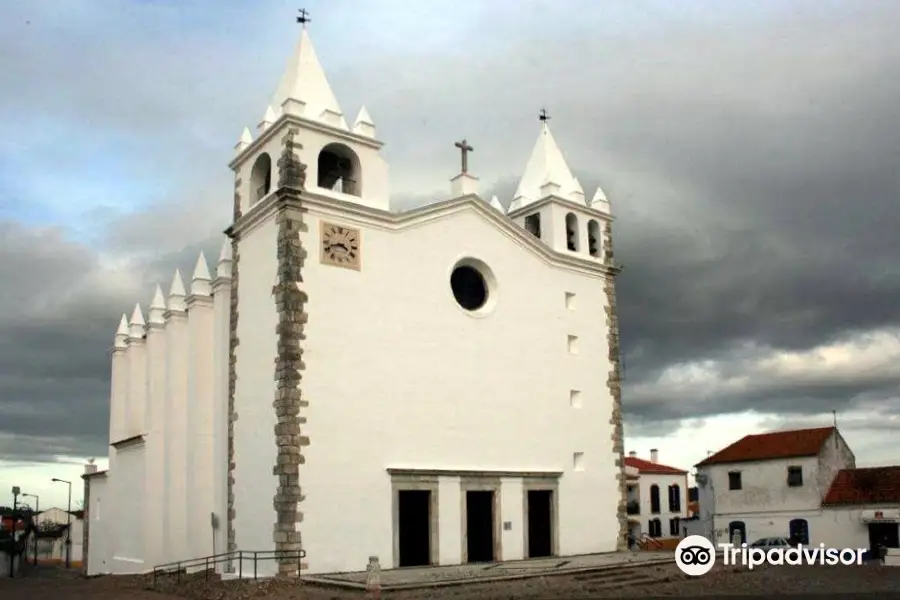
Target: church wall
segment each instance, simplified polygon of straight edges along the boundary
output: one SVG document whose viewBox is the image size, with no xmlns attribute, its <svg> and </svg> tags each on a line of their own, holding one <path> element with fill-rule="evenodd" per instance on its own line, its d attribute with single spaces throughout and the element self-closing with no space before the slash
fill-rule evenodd
<svg viewBox="0 0 900 600">
<path fill-rule="evenodd" d="M 208 295 L 188 297 L 188 358 L 189 362 L 187 416 L 187 454 L 188 484 L 186 501 L 188 524 L 188 538 L 191 558 L 213 555 L 210 515 L 213 510 L 213 434 L 213 385 L 215 376 L 213 366 L 213 301 Z"/>
<path fill-rule="evenodd" d="M 128 390 L 128 361 L 125 349 L 114 348 L 110 354 L 111 358 L 110 409 L 109 438 L 110 443 L 123 439 L 123 433 L 127 417 L 126 409 Z"/>
<path fill-rule="evenodd" d="M 218 520 L 218 527 L 215 533 L 215 553 L 225 552 L 227 543 L 227 466 L 228 462 L 227 449 L 227 422 L 230 316 L 230 298 L 231 290 L 230 279 L 218 278 L 214 285 L 214 401 L 213 430 L 216 434 L 214 438 L 214 455 L 212 468 L 214 492 L 214 507 L 212 511 L 216 513 Z M 224 565 L 217 566 L 220 570 Z"/>
<path fill-rule="evenodd" d="M 188 474 L 186 466 L 187 415 L 188 331 L 187 320 L 183 311 L 169 310 L 166 317 L 166 399 L 165 458 L 166 466 L 165 483 L 166 525 L 163 532 L 163 555 L 160 562 L 170 562 L 190 558 L 187 535 L 187 514 Z"/>
<path fill-rule="evenodd" d="M 273 526 L 275 514 L 272 502 L 278 482 L 272 470 L 277 457 L 273 434 L 276 418 L 273 407 L 274 387 L 274 359 L 276 352 L 276 314 L 272 289 L 276 281 L 276 241 L 277 229 L 274 220 L 270 220 L 242 233 L 239 248 L 241 269 L 238 302 L 239 317 L 236 332 L 239 343 L 234 352 L 238 371 L 234 394 L 234 462 L 233 478 L 235 546 L 238 550 L 273 550 Z M 260 572 L 274 571 L 276 564 L 270 560 L 259 564 Z"/>
<path fill-rule="evenodd" d="M 145 472 L 145 447 L 142 443 L 116 450 L 117 468 L 110 481 L 112 485 L 112 495 L 114 499 L 113 516 L 114 521 L 107 530 L 110 534 L 109 541 L 112 545 L 110 572 L 115 574 L 136 573 L 144 571 L 148 567 L 144 562 L 144 513 L 146 506 L 144 492 Z"/>
<path fill-rule="evenodd" d="M 109 476 L 91 476 L 87 481 L 90 489 L 86 514 L 86 518 L 90 519 L 89 528 L 86 523 L 86 529 L 89 535 L 87 565 L 87 575 L 93 575 L 109 573 L 110 566 L 109 545 L 112 539 L 110 534 L 111 522 L 105 511 L 115 506 L 114 502 L 107 505 Z"/>
<path fill-rule="evenodd" d="M 146 439 L 147 471 L 144 496 L 146 500 L 145 523 L 146 541 L 146 559 L 151 564 L 163 563 L 163 528 L 159 525 L 166 522 L 165 481 L 165 474 L 166 376 L 166 335 L 162 325 L 150 323 L 147 336 L 147 417 L 149 434 Z"/>
<path fill-rule="evenodd" d="M 619 459 L 610 446 L 612 401 L 605 381 L 610 370 L 603 279 L 555 269 L 470 210 L 438 221 L 393 233 L 363 228 L 361 271 L 324 266 L 319 261 L 319 222 L 309 213 L 302 246 L 311 250 L 303 274 L 309 296 L 303 391 L 310 404 L 305 411 L 311 444 L 300 476 L 304 492 L 303 542 L 312 572 L 361 568 L 368 554 L 378 554 L 386 565 L 392 555 L 391 484 L 387 467 L 468 470 L 559 471 L 559 551 L 562 555 L 616 550 Z M 485 261 L 498 281 L 498 302 L 492 315 L 474 319 L 456 304 L 448 282 L 454 262 L 468 255 Z M 459 557 L 461 526 L 441 526 L 440 557 Z M 519 520 L 502 535 L 504 557 L 522 553 L 523 522 Z M 501 505 L 522 504 L 520 490 L 508 485 L 502 492 Z M 578 354 L 568 354 L 568 335 L 577 335 Z M 575 452 L 583 452 L 583 471 L 572 470 Z M 441 493 L 440 502 L 460 503 L 460 495 Z M 580 408 L 570 406 L 571 390 L 580 391 Z M 566 309 L 565 292 L 575 293 L 574 309 Z M 329 222 L 348 225 L 344 219 L 328 218 Z"/>
<path fill-rule="evenodd" d="M 145 434 L 145 419 L 147 384 L 147 372 L 146 343 L 144 339 L 131 337 L 128 342 L 129 388 L 126 413 L 128 418 L 124 438 Z"/>
</svg>

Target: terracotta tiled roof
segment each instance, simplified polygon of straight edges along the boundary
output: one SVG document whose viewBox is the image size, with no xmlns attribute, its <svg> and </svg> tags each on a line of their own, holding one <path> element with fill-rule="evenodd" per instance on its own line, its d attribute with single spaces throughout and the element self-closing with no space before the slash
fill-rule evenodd
<svg viewBox="0 0 900 600">
<path fill-rule="evenodd" d="M 900 503 L 900 465 L 883 467 L 851 469 L 845 469 L 838 472 L 822 502 L 823 505 L 875 504 L 880 503 Z"/>
<path fill-rule="evenodd" d="M 664 465 L 655 463 L 631 456 L 625 458 L 625 465 L 638 469 L 639 473 L 650 474 L 662 474 L 683 475 L 687 474 L 687 471 Z"/>
<path fill-rule="evenodd" d="M 747 436 L 705 459 L 696 465 L 697 467 L 715 464 L 732 463 L 811 456 L 818 455 L 822 446 L 836 428 L 833 427 L 774 432 Z"/>
</svg>

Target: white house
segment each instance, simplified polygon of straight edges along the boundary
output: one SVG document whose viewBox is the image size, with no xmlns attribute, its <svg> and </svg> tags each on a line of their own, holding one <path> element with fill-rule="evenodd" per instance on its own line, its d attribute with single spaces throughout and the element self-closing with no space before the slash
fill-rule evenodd
<svg viewBox="0 0 900 600">
<path fill-rule="evenodd" d="M 66 540 L 71 538 L 70 557 L 71 562 L 81 562 L 83 557 L 83 539 L 84 535 L 83 526 L 83 513 L 79 511 L 68 512 L 58 508 L 52 508 L 42 511 L 35 516 L 35 521 L 40 532 L 53 535 L 38 535 L 38 554 L 40 559 L 48 559 L 64 561 L 66 557 Z M 57 526 L 55 531 L 51 530 L 51 526 Z"/>
<path fill-rule="evenodd" d="M 696 480 L 699 488 L 700 522 L 705 535 L 720 542 L 730 541 L 737 535 L 746 543 L 765 537 L 785 537 L 806 544 L 861 548 L 882 544 L 894 548 L 898 548 L 898 524 L 900 520 L 900 467 L 855 468 L 855 457 L 835 427 L 775 432 L 747 436 L 697 464 Z"/>
<path fill-rule="evenodd" d="M 258 550 L 307 553 L 302 568 L 314 573 L 362 569 L 372 554 L 385 566 L 442 565 L 614 551 L 625 547 L 627 534 L 619 377 L 619 348 L 609 199 L 598 189 L 588 202 L 543 117 L 509 211 L 478 196 L 478 179 L 469 172 L 469 143 L 457 142 L 463 162 L 445 200 L 401 213 L 391 211 L 388 169 L 373 121 L 364 107 L 350 125 L 328 84 L 304 25 L 300 41 L 254 135 L 245 128 L 230 166 L 234 175 L 233 222 L 213 276 L 201 255 L 187 291 L 178 272 L 166 297 L 159 287 L 146 315 L 138 305 L 129 320 L 123 315 L 112 349 L 109 471 L 85 473 L 89 573 L 146 571 L 156 564 L 227 551 Z M 297 556 L 257 563 L 260 575 L 297 573 Z M 448 164 L 458 160 L 448 139 Z"/>
<path fill-rule="evenodd" d="M 681 523 L 687 516 L 688 471 L 658 463 L 658 450 L 652 449 L 649 460 L 638 458 L 635 452 L 630 452 L 625 461 L 628 472 L 635 474 L 627 481 L 627 508 L 629 523 L 629 534 L 633 540 L 642 540 L 644 536 L 654 539 L 678 539 L 682 538 Z"/>
</svg>

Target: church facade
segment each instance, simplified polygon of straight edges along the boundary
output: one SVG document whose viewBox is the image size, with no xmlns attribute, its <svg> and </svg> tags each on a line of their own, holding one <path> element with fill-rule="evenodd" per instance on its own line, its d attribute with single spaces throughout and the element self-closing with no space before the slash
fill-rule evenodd
<svg viewBox="0 0 900 600">
<path fill-rule="evenodd" d="M 609 201 L 600 189 L 588 201 L 542 117 L 537 140 L 509 209 L 477 196 L 478 180 L 467 171 L 468 142 L 457 143 L 463 154 L 463 171 L 451 180 L 448 199 L 400 213 L 390 210 L 388 171 L 372 119 L 364 107 L 351 126 L 340 109 L 305 29 L 255 136 L 245 129 L 230 167 L 234 173 L 233 219 L 213 276 L 201 254 L 187 290 L 178 272 L 167 296 L 158 287 L 146 320 L 140 306 L 119 324 L 112 355 L 109 470 L 85 474 L 88 573 L 145 572 L 162 563 L 240 551 L 268 551 L 292 558 L 257 562 L 259 575 L 356 571 L 375 555 L 384 567 L 460 564 L 624 550 L 627 532 L 619 376 L 619 348 Z M 253 573 L 235 556 L 217 567 L 225 574 Z"/>
</svg>

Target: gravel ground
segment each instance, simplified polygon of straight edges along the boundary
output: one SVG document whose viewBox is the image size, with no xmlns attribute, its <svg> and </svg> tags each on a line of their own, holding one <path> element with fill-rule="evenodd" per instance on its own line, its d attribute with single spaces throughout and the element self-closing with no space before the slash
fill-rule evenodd
<svg viewBox="0 0 900 600">
<path fill-rule="evenodd" d="M 850 594 L 883 598 L 900 597 L 900 569 L 875 566 L 851 567 L 767 567 L 748 572 L 719 566 L 706 576 L 688 579 L 671 566 L 647 568 L 655 581 L 647 585 L 628 587 L 612 587 L 594 575 L 560 576 L 490 584 L 480 584 L 385 593 L 384 600 L 445 600 L 514 598 L 531 600 L 561 598 L 571 599 L 677 596 L 746 595 L 771 596 L 797 594 Z M 206 600 L 241 600 L 250 598 L 324 600 L 358 599 L 364 595 L 361 591 L 305 586 L 292 581 L 234 582 L 205 582 L 202 577 L 192 577 L 177 586 L 172 582 L 156 591 L 148 591 L 149 580 L 145 577 L 102 577 L 87 579 L 59 570 L 43 570 L 18 579 L 0 579 L 0 597 L 4 600 L 174 600 L 185 597 Z"/>
</svg>

